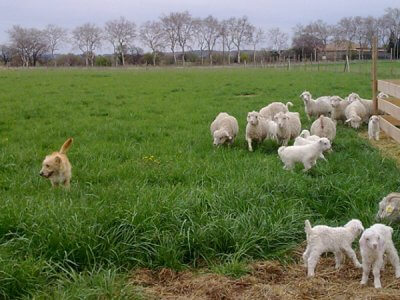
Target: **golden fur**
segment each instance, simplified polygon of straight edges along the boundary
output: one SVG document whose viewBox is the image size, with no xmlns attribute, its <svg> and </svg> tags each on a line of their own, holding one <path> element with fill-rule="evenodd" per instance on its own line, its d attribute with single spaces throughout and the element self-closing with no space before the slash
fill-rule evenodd
<svg viewBox="0 0 400 300">
<path fill-rule="evenodd" d="M 53 187 L 56 187 L 60 185 L 68 189 L 70 185 L 71 173 L 71 165 L 66 155 L 66 153 L 70 147 L 74 139 L 70 138 L 65 141 L 65 142 L 62 146 L 59 152 L 54 152 L 51 154 L 46 156 L 42 164 L 42 168 L 40 172 L 40 176 L 47 178 L 50 180 Z"/>
</svg>

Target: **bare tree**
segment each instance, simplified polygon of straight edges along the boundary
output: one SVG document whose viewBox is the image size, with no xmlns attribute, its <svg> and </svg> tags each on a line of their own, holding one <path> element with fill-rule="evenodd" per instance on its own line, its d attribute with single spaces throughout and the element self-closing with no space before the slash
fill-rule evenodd
<svg viewBox="0 0 400 300">
<path fill-rule="evenodd" d="M 377 35 L 377 21 L 374 17 L 370 16 L 363 18 L 363 29 L 365 40 L 368 46 L 372 49 L 373 39 L 373 37 Z"/>
<path fill-rule="evenodd" d="M 55 67 L 57 63 L 55 59 L 54 53 L 58 50 L 62 43 L 66 41 L 67 37 L 67 30 L 61 27 L 51 24 L 49 24 L 44 30 L 45 37 L 47 41 L 48 47 L 55 65 Z"/>
<path fill-rule="evenodd" d="M 364 20 L 362 17 L 358 16 L 356 16 L 353 21 L 355 26 L 355 40 L 359 41 L 358 42 L 359 49 L 360 49 L 358 53 L 359 53 L 359 60 L 363 57 L 363 53 L 365 42 L 365 35 L 364 24 Z"/>
<path fill-rule="evenodd" d="M 388 27 L 390 28 L 391 34 L 394 38 L 396 40 L 392 41 L 394 42 L 393 54 L 398 58 L 399 58 L 399 50 L 400 30 L 400 9 L 398 8 L 388 8 L 385 10 L 385 14 L 383 17 L 387 22 Z"/>
<path fill-rule="evenodd" d="M 324 55 L 326 55 L 326 48 L 330 38 L 332 36 L 333 30 L 332 32 L 332 27 L 323 21 L 322 20 L 318 20 L 310 24 L 312 34 L 318 39 L 319 39 L 320 43 L 322 46 Z"/>
<path fill-rule="evenodd" d="M 28 29 L 17 26 L 13 26 L 8 32 L 10 41 L 13 48 L 15 48 L 22 61 L 23 65 L 27 67 L 30 65 L 36 66 L 38 59 L 48 50 L 48 46 L 46 41 L 44 37 L 44 33 L 40 30 L 33 28 Z"/>
<path fill-rule="evenodd" d="M 108 21 L 105 26 L 105 38 L 112 44 L 114 51 L 115 61 L 115 65 L 118 66 L 118 60 L 120 59 L 123 66 L 125 65 L 125 56 L 128 51 L 129 46 L 132 44 L 136 36 L 136 27 L 135 23 L 127 20 L 123 17 L 118 18 L 120 19 Z"/>
<path fill-rule="evenodd" d="M 94 24 L 87 23 L 83 25 L 78 27 L 73 30 L 72 35 L 76 45 L 82 52 L 85 56 L 85 63 L 88 67 L 90 62 L 92 67 L 94 64 L 95 50 L 101 46 L 102 36 L 102 31 L 99 27 Z"/>
<path fill-rule="evenodd" d="M 203 20 L 204 28 L 204 38 L 207 45 L 207 47 L 209 58 L 210 65 L 212 65 L 213 61 L 213 54 L 214 48 L 221 33 L 220 25 L 217 19 L 209 15 L 208 17 Z"/>
<path fill-rule="evenodd" d="M 357 25 L 353 17 L 345 17 L 340 20 L 334 30 L 335 30 L 335 38 L 336 42 L 343 42 L 347 44 L 347 55 L 349 56 L 352 45 L 357 35 Z"/>
<path fill-rule="evenodd" d="M 264 32 L 261 28 L 257 28 L 253 27 L 253 29 L 251 32 L 250 43 L 252 44 L 253 48 L 253 63 L 257 62 L 256 61 L 256 49 L 258 45 L 264 42 L 266 37 Z"/>
<path fill-rule="evenodd" d="M 169 14 L 171 15 L 161 17 L 161 22 L 165 38 L 168 42 L 168 44 L 173 55 L 175 65 L 177 62 L 176 54 L 175 52 L 176 46 L 178 42 L 177 28 L 176 24 L 177 24 L 176 18 L 176 14 L 174 13 Z"/>
<path fill-rule="evenodd" d="M 269 44 L 270 48 L 278 53 L 279 59 L 283 50 L 288 47 L 288 35 L 276 27 L 269 30 L 268 29 L 267 37 Z"/>
<path fill-rule="evenodd" d="M 185 50 L 189 42 L 191 41 L 193 32 L 194 21 L 192 17 L 187 10 L 186 12 L 181 12 L 173 13 L 175 17 L 174 17 L 178 41 L 179 46 L 180 45 L 182 53 L 182 64 L 185 65 Z"/>
<path fill-rule="evenodd" d="M 388 25 L 388 21 L 384 16 L 377 19 L 377 34 L 379 39 L 379 43 L 381 47 L 385 47 L 388 45 L 391 32 L 390 27 L 389 23 Z"/>
<path fill-rule="evenodd" d="M 242 44 L 248 42 L 251 34 L 251 31 L 252 27 L 248 20 L 249 19 L 245 16 L 244 16 L 240 18 L 231 18 L 229 21 L 230 27 L 230 31 L 232 38 L 232 42 L 235 46 L 237 50 L 237 58 L 239 64 L 240 62 L 240 52 Z"/>
<path fill-rule="evenodd" d="M 204 57 L 203 53 L 206 45 L 205 34 L 206 36 L 206 30 L 204 21 L 201 19 L 195 19 L 193 28 L 194 36 L 200 51 L 201 63 L 203 66 L 204 62 Z"/>
<path fill-rule="evenodd" d="M 5 45 L 0 45 L 0 58 L 4 65 L 6 65 L 11 61 L 13 53 L 13 49 L 9 46 Z"/>
<path fill-rule="evenodd" d="M 232 38 L 231 29 L 233 26 L 233 19 L 228 19 L 230 20 L 225 20 L 221 22 L 220 31 L 223 53 L 223 63 L 225 63 L 225 47 L 227 48 L 228 54 L 228 64 L 230 64 L 231 58 L 231 51 L 233 47 L 233 43 Z"/>
<path fill-rule="evenodd" d="M 155 67 L 156 63 L 156 59 L 157 53 L 163 49 L 165 45 L 165 37 L 163 33 L 162 26 L 161 22 L 152 21 L 148 21 L 142 25 L 140 29 L 140 38 L 144 45 L 148 47 L 152 50 L 153 64 Z"/>
</svg>

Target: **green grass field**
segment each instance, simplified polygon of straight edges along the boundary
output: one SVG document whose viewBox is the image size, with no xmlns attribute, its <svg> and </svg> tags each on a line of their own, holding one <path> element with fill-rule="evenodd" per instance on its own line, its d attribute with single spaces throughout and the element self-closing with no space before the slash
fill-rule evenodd
<svg viewBox="0 0 400 300">
<path fill-rule="evenodd" d="M 305 88 L 315 95 L 336 94 L 344 96 L 354 91 L 365 97 L 370 97 L 370 79 L 369 75 L 322 72 L 279 72 L 263 69 L 182 69 L 160 70 L 49 70 L 0 70 L 0 298 L 107 298 L 140 297 L 140 291 L 126 283 L 129 272 L 136 267 L 183 269 L 189 267 L 208 266 L 216 271 L 233 275 L 240 273 L 241 265 L 253 259 L 272 259 L 290 260 L 290 251 L 304 240 L 303 225 L 307 217 L 314 223 L 342 224 L 353 218 L 360 218 L 366 227 L 373 224 L 378 201 L 388 193 L 399 190 L 400 171 L 393 160 L 384 158 L 352 129 L 339 126 L 332 153 L 327 155 L 328 162 L 319 161 L 316 167 L 304 175 L 299 165 L 294 172 L 284 171 L 277 155 L 277 144 L 269 141 L 261 145 L 252 153 L 248 153 L 244 137 L 247 112 L 259 109 L 272 101 L 293 101 L 293 110 L 301 112 L 304 129 L 309 127 L 299 95 Z M 49 182 L 38 175 L 44 155 L 59 149 L 69 135 L 76 139 L 69 153 L 73 174 L 70 192 L 52 188 Z M 237 117 L 240 127 L 239 136 L 233 147 L 214 149 L 208 126 L 219 111 L 226 111 Z M 400 231 L 395 227 L 395 241 L 400 248 Z"/>
</svg>

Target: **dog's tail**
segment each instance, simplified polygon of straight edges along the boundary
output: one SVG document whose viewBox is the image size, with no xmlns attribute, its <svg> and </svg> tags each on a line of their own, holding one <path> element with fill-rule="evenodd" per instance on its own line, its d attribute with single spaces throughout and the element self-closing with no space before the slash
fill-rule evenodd
<svg viewBox="0 0 400 300">
<path fill-rule="evenodd" d="M 309 235 L 311 233 L 312 229 L 311 225 L 309 220 L 305 220 L 305 228 L 304 228 L 307 235 Z"/>
<path fill-rule="evenodd" d="M 61 148 L 59 152 L 62 154 L 66 154 L 71 145 L 73 141 L 73 138 L 68 138 L 64 143 Z"/>
<path fill-rule="evenodd" d="M 287 102 L 286 104 L 286 108 L 288 109 L 290 109 L 288 108 L 293 106 L 293 103 L 291 102 Z"/>
</svg>

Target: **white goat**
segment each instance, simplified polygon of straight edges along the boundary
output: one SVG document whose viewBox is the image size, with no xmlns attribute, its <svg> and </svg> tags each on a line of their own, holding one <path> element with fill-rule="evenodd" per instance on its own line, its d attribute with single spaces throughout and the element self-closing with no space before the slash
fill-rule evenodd
<svg viewBox="0 0 400 300">
<path fill-rule="evenodd" d="M 325 137 L 329 139 L 332 142 L 336 136 L 336 126 L 332 119 L 324 116 L 325 115 L 321 115 L 318 119 L 313 122 L 311 126 L 310 131 L 312 135 L 316 135 L 320 137 Z"/>
<path fill-rule="evenodd" d="M 361 98 L 358 93 L 350 93 L 348 97 L 349 101 L 352 102 L 359 100 L 364 106 L 366 108 L 367 116 L 367 120 L 373 113 L 373 100 L 365 99 Z M 378 100 L 380 99 L 384 99 L 388 98 L 388 95 L 382 92 L 380 92 L 377 96 Z"/>
<path fill-rule="evenodd" d="M 356 100 L 348 105 L 345 110 L 345 114 L 346 118 L 345 124 L 350 122 L 351 127 L 358 129 L 362 123 L 366 118 L 367 116 L 367 112 L 365 107 L 360 101 Z"/>
<path fill-rule="evenodd" d="M 400 278 L 400 266 L 398 253 L 393 243 L 392 238 L 393 229 L 391 227 L 381 224 L 375 224 L 364 231 L 359 242 L 362 259 L 362 263 L 363 271 L 361 283 L 363 285 L 367 284 L 370 271 L 372 266 L 374 278 L 374 284 L 375 288 L 381 288 L 380 273 L 384 266 L 384 254 L 386 253 L 391 263 L 395 270 L 395 274 L 396 278 Z"/>
<path fill-rule="evenodd" d="M 377 141 L 379 140 L 380 130 L 380 128 L 379 117 L 374 115 L 372 117 L 371 115 L 368 125 L 368 131 L 369 139 L 373 139 Z"/>
<path fill-rule="evenodd" d="M 224 144 L 226 141 L 230 145 L 233 143 L 236 136 L 238 134 L 239 128 L 237 120 L 232 116 L 224 112 L 220 112 L 210 126 L 211 135 L 213 136 L 213 145 L 218 146 Z"/>
<path fill-rule="evenodd" d="M 285 113 L 279 112 L 274 116 L 274 120 L 277 125 L 277 135 L 278 141 L 283 145 L 287 145 L 289 140 L 296 137 L 300 134 L 301 126 L 300 118 L 299 113 L 295 112 L 289 112 Z"/>
<path fill-rule="evenodd" d="M 335 268 L 340 268 L 343 258 L 343 251 L 353 260 L 354 265 L 358 268 L 362 266 L 358 260 L 356 255 L 352 247 L 352 243 L 364 229 L 364 228 L 360 220 L 354 219 L 342 227 L 331 227 L 323 225 L 319 225 L 312 228 L 310 223 L 307 219 L 305 222 L 305 230 L 307 238 L 307 247 L 303 255 L 303 260 L 305 265 L 308 269 L 308 276 L 315 276 L 315 268 L 321 255 L 326 252 L 334 252 L 336 264 Z"/>
<path fill-rule="evenodd" d="M 268 105 L 262 108 L 259 112 L 263 117 L 269 120 L 273 120 L 274 116 L 278 113 L 281 112 L 285 113 L 289 111 L 288 108 L 294 105 L 290 102 L 288 102 L 285 104 L 281 102 L 273 102 Z"/>
<path fill-rule="evenodd" d="M 307 171 L 315 165 L 317 160 L 323 152 L 329 150 L 331 147 L 330 141 L 326 138 L 320 138 L 319 140 L 309 144 L 296 146 L 283 146 L 278 149 L 278 154 L 280 158 L 284 164 L 284 170 L 292 170 L 296 162 L 301 162 L 304 167 L 303 173 Z"/>
<path fill-rule="evenodd" d="M 310 92 L 306 91 L 304 91 L 299 97 L 303 99 L 305 106 L 305 112 L 309 120 L 311 116 L 319 117 L 322 114 L 326 115 L 330 115 L 332 110 L 332 107 L 330 102 L 330 98 L 329 96 L 325 96 L 317 98 L 316 100 L 312 99 L 312 96 Z"/>
<path fill-rule="evenodd" d="M 246 140 L 248 143 L 248 147 L 249 151 L 253 151 L 252 144 L 253 141 L 258 142 L 262 142 L 268 135 L 268 125 L 267 120 L 260 115 L 260 113 L 253 111 L 254 112 L 249 112 L 247 116 L 246 136 Z"/>
<path fill-rule="evenodd" d="M 345 112 L 346 107 L 350 104 L 350 101 L 347 99 L 343 99 L 338 96 L 333 96 L 330 98 L 332 109 L 331 118 L 335 123 L 339 120 L 343 121 L 343 123 L 346 119 Z"/>
</svg>

